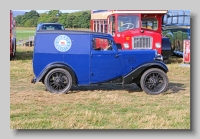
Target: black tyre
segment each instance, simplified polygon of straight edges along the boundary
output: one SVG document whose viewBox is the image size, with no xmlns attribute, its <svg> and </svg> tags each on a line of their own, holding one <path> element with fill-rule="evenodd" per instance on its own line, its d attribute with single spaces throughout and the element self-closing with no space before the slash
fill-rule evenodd
<svg viewBox="0 0 200 139">
<path fill-rule="evenodd" d="M 16 57 L 16 39 L 15 39 L 14 43 L 13 47 L 14 46 L 13 50 L 14 54 L 13 52 L 13 57 Z"/>
<path fill-rule="evenodd" d="M 12 53 L 13 51 L 12 57 L 14 58 L 16 55 L 16 47 L 14 43 L 12 46 Z"/>
<path fill-rule="evenodd" d="M 46 88 L 49 92 L 54 93 L 61 94 L 66 93 L 71 89 L 72 83 L 72 77 L 70 73 L 66 70 L 61 68 L 57 68 L 52 70 L 46 75 L 46 76 L 44 80 L 44 85 L 45 83 Z"/>
<path fill-rule="evenodd" d="M 12 54 L 10 54 L 10 60 L 14 60 L 14 59 L 16 55 L 16 39 L 12 44 Z"/>
<path fill-rule="evenodd" d="M 148 94 L 155 95 L 159 94 L 165 91 L 168 86 L 168 78 L 165 72 L 161 70 L 156 68 L 151 68 L 153 69 L 150 69 L 144 72 L 144 74 L 142 76 L 140 81 L 141 87 L 143 90 L 144 91 Z"/>
<path fill-rule="evenodd" d="M 10 61 L 14 60 L 13 59 L 13 54 L 10 54 Z"/>
</svg>

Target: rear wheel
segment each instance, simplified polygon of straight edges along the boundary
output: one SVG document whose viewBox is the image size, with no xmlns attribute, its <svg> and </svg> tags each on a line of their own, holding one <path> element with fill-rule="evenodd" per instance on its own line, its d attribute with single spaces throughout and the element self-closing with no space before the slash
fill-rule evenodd
<svg viewBox="0 0 200 139">
<path fill-rule="evenodd" d="M 144 72 L 144 74 L 142 76 L 140 81 L 141 87 L 147 94 L 156 95 L 161 93 L 165 91 L 168 86 L 168 78 L 165 72 L 161 70 L 156 68 L 151 68 L 153 69 L 150 69 Z"/>
<path fill-rule="evenodd" d="M 57 68 L 52 70 L 46 75 L 46 76 L 44 80 L 44 85 L 45 83 L 46 88 L 49 92 L 54 93 L 60 94 L 67 93 L 70 89 L 72 85 L 72 77 L 70 73 L 66 70 L 61 68 Z"/>
</svg>

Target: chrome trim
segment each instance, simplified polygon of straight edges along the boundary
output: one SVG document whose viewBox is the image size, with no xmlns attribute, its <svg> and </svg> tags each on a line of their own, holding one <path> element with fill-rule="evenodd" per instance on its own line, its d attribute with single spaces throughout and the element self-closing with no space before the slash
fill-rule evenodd
<svg viewBox="0 0 200 139">
<path fill-rule="evenodd" d="M 159 61 L 163 61 L 163 56 L 159 54 L 158 53 L 154 59 Z"/>
<path fill-rule="evenodd" d="M 153 38 L 149 36 L 134 36 L 136 37 L 132 37 L 132 49 L 152 49 L 152 46 Z"/>
</svg>

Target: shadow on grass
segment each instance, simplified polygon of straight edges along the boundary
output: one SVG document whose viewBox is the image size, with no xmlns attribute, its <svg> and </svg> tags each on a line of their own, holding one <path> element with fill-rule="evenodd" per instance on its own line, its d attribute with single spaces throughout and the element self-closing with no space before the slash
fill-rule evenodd
<svg viewBox="0 0 200 139">
<path fill-rule="evenodd" d="M 170 83 L 169 82 L 168 87 L 166 91 L 165 93 L 164 91 L 164 94 L 168 94 L 179 93 L 181 91 L 185 91 L 186 90 L 184 84 L 180 83 Z"/>
<path fill-rule="evenodd" d="M 128 85 L 124 85 L 108 84 L 102 84 L 100 85 L 94 85 L 84 86 L 80 86 L 74 87 L 74 86 L 70 89 L 69 93 L 78 93 L 84 91 L 94 91 L 98 90 L 107 91 L 123 91 L 121 90 L 128 91 L 130 93 L 138 92 L 142 92 L 142 89 L 141 89 L 134 84 Z"/>
<path fill-rule="evenodd" d="M 108 91 L 123 91 L 121 90 L 128 91 L 130 93 L 142 92 L 144 91 L 135 84 L 127 85 L 105 84 L 101 84 L 103 85 L 97 85 L 81 86 L 75 87 L 73 86 L 69 92 L 70 93 L 78 93 L 84 91 L 93 91 L 97 90 Z M 184 84 L 178 83 L 169 83 L 168 86 L 167 90 L 162 94 L 166 94 L 164 95 L 168 94 L 179 93 L 180 91 L 184 91 L 186 90 L 184 86 Z"/>
</svg>

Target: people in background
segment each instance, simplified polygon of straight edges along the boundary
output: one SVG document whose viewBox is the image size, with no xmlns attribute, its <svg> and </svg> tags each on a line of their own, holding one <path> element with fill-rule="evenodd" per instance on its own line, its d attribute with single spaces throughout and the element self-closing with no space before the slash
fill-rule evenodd
<svg viewBox="0 0 200 139">
<path fill-rule="evenodd" d="M 93 38 L 92 45 L 94 50 L 112 50 L 111 43 L 110 44 L 109 40 L 106 39 L 96 38 L 94 40 Z"/>
</svg>

